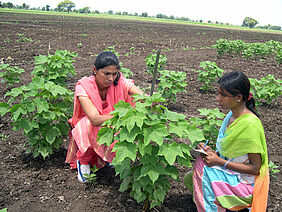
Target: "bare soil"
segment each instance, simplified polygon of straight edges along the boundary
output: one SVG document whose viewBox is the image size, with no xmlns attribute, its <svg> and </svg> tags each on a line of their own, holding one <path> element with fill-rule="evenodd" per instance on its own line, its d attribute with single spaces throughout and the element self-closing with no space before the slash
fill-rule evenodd
<svg viewBox="0 0 282 212">
<path fill-rule="evenodd" d="M 22 76 L 21 84 L 27 84 L 31 81 L 30 73 L 34 67 L 34 55 L 54 53 L 56 49 L 65 49 L 72 52 L 77 52 L 79 56 L 74 64 L 77 74 L 75 78 L 70 82 L 69 90 L 74 90 L 74 86 L 77 80 L 85 76 L 91 75 L 95 55 L 110 46 L 115 46 L 116 51 L 120 53 L 120 61 L 133 72 L 135 84 L 142 88 L 150 87 L 151 76 L 146 74 L 146 66 L 144 60 L 153 49 L 161 48 L 161 53 L 167 56 L 167 70 L 183 71 L 187 73 L 187 93 L 180 94 L 172 110 L 185 114 L 188 118 L 199 114 L 197 108 L 213 108 L 217 107 L 214 93 L 202 93 L 197 82 L 197 74 L 192 69 L 198 70 L 200 62 L 207 60 L 216 62 L 218 66 L 228 72 L 232 70 L 240 70 L 246 73 L 249 77 L 260 78 L 270 74 L 281 79 L 282 68 L 271 58 L 246 60 L 240 57 L 234 57 L 227 55 L 217 57 L 215 49 L 210 48 L 219 38 L 234 39 L 239 39 L 249 42 L 263 42 L 271 40 L 282 41 L 282 34 L 273 34 L 189 25 L 107 19 L 100 18 L 47 15 L 40 15 L 17 13 L 8 13 L 0 12 L 0 61 L 19 66 L 26 71 Z M 8 212 L 27 211 L 33 212 L 56 211 L 97 211 L 103 212 L 118 211 L 142 211 L 142 206 L 129 196 L 129 192 L 118 192 L 121 181 L 111 168 L 103 168 L 98 171 L 98 185 L 80 184 L 77 179 L 76 170 L 71 170 L 65 162 L 67 142 L 59 150 L 45 160 L 38 158 L 34 159 L 32 155 L 25 153 L 25 138 L 21 133 L 13 131 L 9 117 L 0 117 L 0 134 L 9 136 L 7 140 L 0 143 L 0 208 L 8 208 Z M 269 156 L 269 159 L 281 168 L 281 119 L 282 115 L 281 96 L 275 104 L 265 105 L 258 107 L 265 130 Z M 184 174 L 191 168 L 179 167 L 180 183 L 173 182 L 162 206 L 152 209 L 152 211 L 176 211 L 181 212 L 196 211 L 191 195 L 183 185 L 182 180 Z M 271 176 L 271 181 L 268 205 L 268 211 L 281 211 L 281 172 L 276 179 Z M 0 101 L 5 102 L 4 94 L 8 91 L 4 85 L 0 84 Z M 33 40 L 32 42 L 17 42 L 19 33 Z M 129 52 L 131 47 L 135 47 L 134 54 L 129 56 L 124 55 Z M 78 43 L 83 44 L 79 49 Z"/>
</svg>

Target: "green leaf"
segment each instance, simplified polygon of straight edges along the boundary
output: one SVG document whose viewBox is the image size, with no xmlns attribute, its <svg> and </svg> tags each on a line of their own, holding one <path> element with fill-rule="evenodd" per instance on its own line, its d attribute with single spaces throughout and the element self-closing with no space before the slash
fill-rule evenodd
<svg viewBox="0 0 282 212">
<path fill-rule="evenodd" d="M 151 153 L 152 151 L 152 146 L 150 144 L 145 146 L 144 143 L 142 143 L 140 142 L 137 147 L 138 147 L 140 153 L 143 157 L 145 154 L 149 154 L 149 155 L 153 153 Z"/>
<path fill-rule="evenodd" d="M 202 131 L 195 126 L 194 125 L 191 125 L 187 126 L 187 132 L 186 130 L 188 138 L 193 144 L 196 141 L 200 141 L 205 140 L 205 138 Z"/>
<path fill-rule="evenodd" d="M 182 166 L 191 167 L 191 161 L 189 159 L 177 156 L 177 160 L 180 165 Z"/>
<path fill-rule="evenodd" d="M 112 112 L 111 113 L 111 114 L 115 114 L 118 113 L 120 118 L 126 115 L 127 112 L 131 109 L 132 109 L 132 106 L 128 103 L 127 103 L 124 101 L 119 101 L 118 103 L 114 105 L 115 110 Z"/>
<path fill-rule="evenodd" d="M 133 128 L 135 124 L 136 124 L 141 130 L 143 125 L 144 119 L 146 119 L 146 117 L 143 113 L 139 112 L 135 112 L 132 110 L 128 112 L 123 118 L 123 120 L 126 124 L 128 131 L 130 132 Z"/>
<path fill-rule="evenodd" d="M 123 192 L 129 188 L 129 185 L 131 181 L 130 177 L 128 177 L 124 179 L 120 186 L 119 191 L 122 192 Z"/>
<path fill-rule="evenodd" d="M 49 154 L 47 147 L 46 147 L 42 145 L 41 144 L 38 150 L 38 154 L 39 153 L 43 156 L 44 160 Z"/>
<path fill-rule="evenodd" d="M 13 113 L 12 114 L 12 119 L 15 121 L 19 120 L 17 119 L 22 115 L 20 114 L 25 114 L 26 112 L 21 106 L 20 104 L 17 104 L 15 105 L 11 108 L 10 108 L 9 112 Z"/>
<path fill-rule="evenodd" d="M 157 166 L 150 164 L 145 164 L 141 169 L 141 173 L 140 177 L 144 177 L 144 176 L 148 175 L 150 179 L 151 179 L 153 183 L 158 180 L 158 179 L 160 175 L 160 174 L 164 174 L 165 173 L 165 169 L 164 167 L 160 165 L 155 165 Z"/>
<path fill-rule="evenodd" d="M 177 123 L 171 122 L 169 124 L 169 132 L 172 133 L 173 133 L 177 135 L 181 138 L 186 134 L 188 125 L 188 121 L 184 120 L 183 120 L 176 122 Z"/>
<path fill-rule="evenodd" d="M 55 126 L 51 126 L 45 133 L 43 133 L 48 143 L 51 144 L 55 141 L 56 137 L 61 135 L 61 134 L 60 130 L 56 127 Z"/>
<path fill-rule="evenodd" d="M 137 135 L 142 133 L 142 132 L 138 127 L 134 127 L 133 130 L 131 130 L 130 134 L 126 128 L 122 128 L 120 131 L 120 141 L 124 141 L 131 142 L 131 143 L 135 141 Z"/>
<path fill-rule="evenodd" d="M 121 162 L 128 157 L 129 158 L 133 161 L 135 161 L 136 157 L 136 154 L 137 148 L 135 144 L 124 142 L 119 142 L 115 144 L 113 150 L 111 151 L 116 151 L 116 160 L 117 162 Z"/>
<path fill-rule="evenodd" d="M 5 103 L 0 103 L 0 115 L 3 116 L 8 112 L 9 108 L 9 104 Z"/>
<path fill-rule="evenodd" d="M 172 143 L 168 145 L 162 145 L 159 150 L 158 155 L 163 156 L 164 156 L 166 160 L 169 164 L 169 165 L 173 165 L 173 164 L 175 161 L 177 156 L 179 156 L 183 157 L 183 154 L 181 150 L 181 146 L 179 144 L 175 143 Z"/>
<path fill-rule="evenodd" d="M 176 167 L 174 166 L 169 166 L 165 168 L 166 171 L 169 176 L 174 180 L 178 180 L 178 171 Z"/>
<path fill-rule="evenodd" d="M 47 101 L 42 99 L 41 100 L 39 103 L 38 105 L 37 103 L 37 109 L 38 113 L 42 113 L 44 111 L 48 112 L 49 110 L 49 105 Z"/>
<path fill-rule="evenodd" d="M 161 202 L 163 202 L 165 197 L 166 193 L 165 189 L 160 188 L 156 190 L 154 190 L 153 195 L 155 199 Z"/>
<path fill-rule="evenodd" d="M 180 118 L 180 120 L 183 119 L 181 120 L 185 119 L 186 116 L 185 115 L 170 111 L 167 109 L 165 109 L 165 111 L 163 115 L 163 116 L 167 117 L 165 118 L 171 121 L 178 121 Z"/>
<path fill-rule="evenodd" d="M 108 145 L 108 146 L 113 143 L 113 141 L 114 129 L 110 127 L 102 127 L 99 131 L 97 135 L 98 139 L 96 140 L 99 141 L 99 145 L 104 144 Z"/>
<path fill-rule="evenodd" d="M 162 145 L 163 141 L 163 138 L 168 135 L 167 130 L 165 126 L 161 124 L 156 124 L 158 125 L 154 125 L 148 128 L 145 128 L 144 131 L 144 144 L 147 145 L 152 141 L 156 142 L 159 146 Z"/>
<path fill-rule="evenodd" d="M 146 195 L 141 191 L 141 188 L 139 189 L 135 192 L 134 191 L 134 196 L 135 200 L 139 203 L 145 200 L 146 199 Z"/>
</svg>

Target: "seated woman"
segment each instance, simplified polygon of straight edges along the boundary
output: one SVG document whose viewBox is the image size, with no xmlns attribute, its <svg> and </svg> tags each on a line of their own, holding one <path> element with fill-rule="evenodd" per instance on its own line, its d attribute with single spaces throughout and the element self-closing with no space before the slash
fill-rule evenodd
<svg viewBox="0 0 282 212">
<path fill-rule="evenodd" d="M 241 71 L 233 71 L 220 78 L 218 82 L 218 93 L 217 100 L 221 108 L 231 110 L 225 118 L 219 132 L 216 146 L 218 151 L 214 151 L 208 146 L 204 147 L 203 143 L 198 144 L 198 148 L 204 148 L 208 153 L 207 157 L 203 155 L 197 158 L 193 170 L 193 189 L 194 201 L 199 212 L 206 211 L 210 212 L 217 211 L 224 211 L 228 210 L 235 211 L 251 207 L 251 211 L 266 211 L 269 186 L 269 178 L 267 149 L 263 127 L 259 118 L 255 110 L 255 103 L 250 90 L 250 83 L 247 77 Z"/>
<path fill-rule="evenodd" d="M 101 124 L 112 117 L 109 113 L 114 110 L 114 105 L 121 100 L 123 100 L 133 105 L 131 94 L 143 94 L 134 84 L 132 80 L 128 80 L 119 72 L 120 66 L 117 58 L 114 53 L 106 51 L 99 54 L 95 61 L 93 69 L 93 75 L 89 77 L 85 77 L 78 81 L 75 87 L 74 106 L 73 116 L 69 121 L 72 128 L 70 135 L 70 142 L 66 159 L 66 163 L 70 163 L 71 168 L 78 168 L 78 181 L 83 182 L 87 181 L 84 177 L 85 174 L 90 174 L 90 166 L 95 166 L 98 168 L 105 166 L 106 162 L 111 163 L 116 154 L 111 151 L 114 144 L 110 146 L 99 145 L 97 141 L 97 135 Z"/>
</svg>

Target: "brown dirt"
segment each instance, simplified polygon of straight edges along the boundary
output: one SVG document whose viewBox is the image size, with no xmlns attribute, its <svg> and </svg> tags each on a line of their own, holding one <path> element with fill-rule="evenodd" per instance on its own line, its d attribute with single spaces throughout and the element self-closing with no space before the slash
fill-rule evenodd
<svg viewBox="0 0 282 212">
<path fill-rule="evenodd" d="M 77 75 L 70 84 L 70 89 L 73 90 L 75 82 L 83 76 L 90 75 L 95 55 L 110 46 L 115 46 L 116 51 L 120 53 L 120 61 L 134 73 L 135 83 L 142 88 L 150 87 L 151 77 L 146 74 L 145 58 L 152 50 L 160 48 L 167 57 L 167 69 L 187 72 L 187 93 L 179 95 L 178 100 L 172 109 L 189 117 L 198 115 L 197 108 L 212 108 L 217 107 L 214 94 L 207 94 L 200 92 L 196 73 L 191 69 L 199 69 L 200 62 L 206 60 L 215 61 L 224 71 L 243 70 L 249 77 L 258 78 L 271 74 L 281 79 L 281 68 L 272 58 L 247 60 L 237 57 L 226 56 L 216 57 L 216 50 L 208 48 L 221 38 L 234 39 L 240 39 L 249 42 L 264 42 L 270 40 L 282 41 L 282 34 L 274 34 L 186 25 L 156 23 L 95 18 L 46 15 L 40 15 L 0 12 L 0 59 L 4 62 L 24 68 L 26 72 L 22 76 L 22 85 L 31 82 L 30 74 L 34 66 L 34 56 L 41 54 L 53 53 L 56 49 L 66 49 L 72 52 L 77 52 L 79 56 L 74 64 L 76 68 Z M 98 184 L 94 186 L 81 184 L 77 180 L 75 170 L 71 170 L 64 162 L 66 154 L 65 145 L 53 155 L 44 161 L 38 158 L 34 159 L 31 155 L 25 153 L 24 143 L 26 139 L 18 132 L 12 131 L 11 122 L 8 117 L 1 117 L 0 122 L 0 134 L 11 136 L 5 142 L 1 142 L 0 149 L 0 159 L 1 163 L 0 176 L 0 208 L 6 208 L 10 211 L 97 211 L 105 212 L 110 211 L 142 211 L 142 206 L 130 197 L 128 192 L 121 193 L 117 191 L 121 182 L 118 177 L 114 176 L 114 170 L 110 168 L 104 168 L 98 171 Z M 281 168 L 281 115 L 281 96 L 276 104 L 260 106 L 261 119 L 264 126 L 267 140 L 269 159 Z M 191 194 L 184 188 L 183 182 L 173 183 L 169 192 L 162 206 L 151 211 L 196 211 Z M 268 211 L 279 211 L 281 200 L 281 173 L 278 173 L 278 179 L 271 178 L 269 197 Z M 26 37 L 33 38 L 33 42 L 16 42 L 19 33 L 24 33 Z M 3 96 L 7 91 L 5 85 L 0 84 L 0 102 L 7 101 Z M 178 167 L 181 179 L 190 168 L 185 167 Z M 136 48 L 134 55 L 125 56 L 132 46 Z M 77 43 L 82 43 L 82 47 L 78 48 Z M 82 34 L 88 34 L 84 38 Z M 188 46 L 188 50 L 183 49 Z"/>
</svg>

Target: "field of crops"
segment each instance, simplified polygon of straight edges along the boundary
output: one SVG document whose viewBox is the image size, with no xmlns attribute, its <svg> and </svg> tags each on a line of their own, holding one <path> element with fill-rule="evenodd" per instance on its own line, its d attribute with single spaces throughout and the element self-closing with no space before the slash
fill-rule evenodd
<svg viewBox="0 0 282 212">
<path fill-rule="evenodd" d="M 31 73 L 35 65 L 34 57 L 40 55 L 54 54 L 57 49 L 78 53 L 74 63 L 76 76 L 68 80 L 68 88 L 73 92 L 76 81 L 84 76 L 91 75 L 95 55 L 109 47 L 119 53 L 119 58 L 125 68 L 130 69 L 136 85 L 143 89 L 151 87 L 152 76 L 146 72 L 148 68 L 145 62 L 146 57 L 155 50 L 160 49 L 162 54 L 166 57 L 166 69 L 178 72 L 185 72 L 187 85 L 184 92 L 180 92 L 176 97 L 176 101 L 169 106 L 169 110 L 186 115 L 187 119 L 199 116 L 199 109 L 203 108 L 212 109 L 218 107 L 213 91 L 203 92 L 197 79 L 198 75 L 196 71 L 200 69 L 200 63 L 204 61 L 213 61 L 226 72 L 233 70 L 242 70 L 248 77 L 260 79 L 270 74 L 277 79 L 282 79 L 282 71 L 278 53 L 276 55 L 271 52 L 253 56 L 249 49 L 243 56 L 232 51 L 220 53 L 213 47 L 219 39 L 240 40 L 244 43 L 264 43 L 271 40 L 282 42 L 282 33 L 273 34 L 246 30 L 226 29 L 193 25 L 124 20 L 105 18 L 82 17 L 17 13 L 0 12 L 0 62 L 24 69 L 17 86 L 30 84 L 31 80 Z M 44 160 L 39 157 L 34 159 L 31 153 L 26 153 L 26 139 L 20 131 L 12 131 L 11 116 L 0 117 L 0 159 L 1 163 L 0 176 L 0 209 L 6 208 L 10 211 L 98 211 L 104 212 L 113 211 L 142 211 L 143 205 L 131 198 L 128 191 L 122 192 L 118 191 L 121 181 L 112 168 L 103 168 L 97 172 L 97 185 L 85 185 L 78 182 L 75 170 L 70 170 L 69 166 L 64 163 L 68 144 L 68 140 L 64 141 L 59 150 Z M 268 148 L 269 160 L 273 161 L 280 169 L 282 160 L 281 143 L 282 104 L 280 95 L 275 101 L 262 103 L 258 108 L 265 131 Z M 156 207 L 150 211 L 196 211 L 191 194 L 184 186 L 182 180 L 184 174 L 191 169 L 177 165 L 180 177 L 180 183 L 171 182 L 171 187 L 161 207 Z M 282 198 L 281 193 L 281 172 L 271 179 L 268 206 L 268 211 L 279 211 Z M 4 95 L 12 88 L 1 82 L 0 87 L 0 102 L 8 102 Z"/>
</svg>

